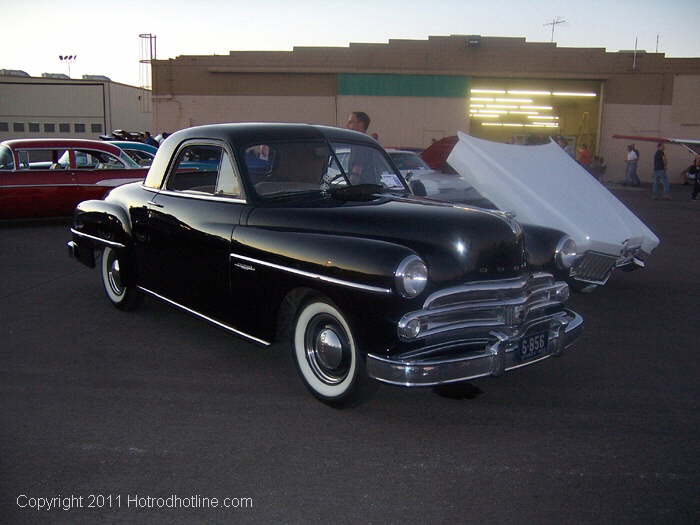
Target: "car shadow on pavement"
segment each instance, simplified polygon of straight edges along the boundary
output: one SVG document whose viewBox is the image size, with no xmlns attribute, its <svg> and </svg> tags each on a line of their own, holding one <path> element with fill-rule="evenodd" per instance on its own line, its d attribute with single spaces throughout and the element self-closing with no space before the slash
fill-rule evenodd
<svg viewBox="0 0 700 525">
<path fill-rule="evenodd" d="M 451 384 L 438 386 L 433 388 L 434 393 L 441 397 L 449 399 L 457 400 L 474 399 L 483 393 L 483 391 L 470 383 L 459 383 L 455 384 Z"/>
</svg>

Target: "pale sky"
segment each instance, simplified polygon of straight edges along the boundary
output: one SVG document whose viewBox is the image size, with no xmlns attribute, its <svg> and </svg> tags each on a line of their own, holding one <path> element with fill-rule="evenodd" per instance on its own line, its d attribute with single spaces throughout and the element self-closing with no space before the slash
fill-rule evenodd
<svg viewBox="0 0 700 525">
<path fill-rule="evenodd" d="M 590 0 L 583 2 L 548 0 L 526 2 L 507 0 L 301 0 L 292 1 L 262 0 L 239 2 L 228 0 L 126 0 L 89 2 L 73 0 L 27 0 L 19 2 L 4 0 L 2 12 L 3 29 L 0 56 L 0 69 L 22 69 L 34 77 L 46 72 L 67 73 L 67 67 L 59 61 L 58 55 L 78 55 L 71 67 L 71 77 L 80 79 L 83 74 L 103 74 L 118 82 L 139 85 L 140 33 L 157 34 L 157 58 L 165 59 L 183 55 L 227 54 L 232 50 L 290 50 L 295 46 L 346 46 L 351 42 L 386 42 L 390 39 L 427 39 L 428 35 L 473 34 L 492 36 L 524 37 L 530 42 L 550 42 L 551 27 L 543 25 L 557 16 L 567 21 L 555 29 L 555 41 L 561 47 L 603 47 L 610 51 L 634 48 L 635 36 L 639 39 L 638 48 L 653 52 L 659 35 L 658 50 L 670 57 L 700 57 L 700 0 Z"/>
</svg>

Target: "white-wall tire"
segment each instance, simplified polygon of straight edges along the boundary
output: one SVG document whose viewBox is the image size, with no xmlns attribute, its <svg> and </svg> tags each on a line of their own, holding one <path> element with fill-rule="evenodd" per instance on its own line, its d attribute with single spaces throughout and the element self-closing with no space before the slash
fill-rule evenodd
<svg viewBox="0 0 700 525">
<path fill-rule="evenodd" d="M 292 353 L 298 372 L 309 391 L 319 399 L 333 405 L 340 405 L 356 398 L 361 385 L 365 381 L 363 364 L 359 355 L 351 327 L 341 312 L 327 300 L 317 297 L 305 303 L 299 310 L 292 331 Z"/>
<path fill-rule="evenodd" d="M 138 291 L 134 287 L 124 284 L 122 270 L 123 262 L 118 255 L 117 251 L 110 247 L 105 247 L 103 250 L 100 264 L 102 283 L 106 294 L 111 303 L 116 307 L 123 310 L 131 310 L 137 306 L 139 295 Z"/>
</svg>

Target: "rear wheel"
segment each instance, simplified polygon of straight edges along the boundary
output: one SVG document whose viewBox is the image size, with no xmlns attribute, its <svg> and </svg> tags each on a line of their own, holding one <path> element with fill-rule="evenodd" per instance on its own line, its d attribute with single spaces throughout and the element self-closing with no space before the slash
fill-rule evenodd
<svg viewBox="0 0 700 525">
<path fill-rule="evenodd" d="M 132 310 L 137 307 L 140 301 L 141 297 L 136 287 L 126 285 L 123 281 L 123 261 L 119 256 L 116 250 L 110 247 L 105 247 L 102 254 L 101 269 L 102 282 L 107 296 L 113 305 L 122 310 Z"/>
<path fill-rule="evenodd" d="M 306 303 L 300 308 L 296 317 L 292 334 L 292 348 L 294 360 L 301 378 L 311 393 L 320 400 L 333 406 L 340 407 L 358 403 L 367 395 L 373 386 L 365 372 L 364 361 L 358 353 L 352 330 L 342 313 L 327 298 L 315 297 Z"/>
</svg>

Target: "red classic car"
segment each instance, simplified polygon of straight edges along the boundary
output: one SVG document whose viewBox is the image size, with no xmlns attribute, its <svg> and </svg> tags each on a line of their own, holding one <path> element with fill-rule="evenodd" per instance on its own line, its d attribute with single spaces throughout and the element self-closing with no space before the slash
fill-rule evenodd
<svg viewBox="0 0 700 525">
<path fill-rule="evenodd" d="M 141 167 L 132 160 L 117 146 L 99 141 L 72 139 L 20 139 L 0 142 L 0 219 L 63 216 L 71 215 L 77 203 L 89 199 L 102 199 L 111 188 L 127 183 L 143 180 L 148 170 Z"/>
</svg>

